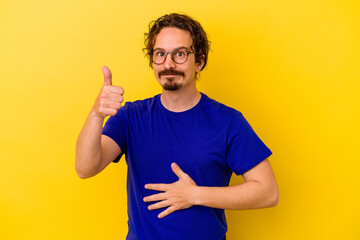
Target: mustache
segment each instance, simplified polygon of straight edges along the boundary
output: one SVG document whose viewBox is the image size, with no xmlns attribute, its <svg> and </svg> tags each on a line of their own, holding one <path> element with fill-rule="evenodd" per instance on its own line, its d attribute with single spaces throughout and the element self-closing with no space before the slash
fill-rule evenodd
<svg viewBox="0 0 360 240">
<path fill-rule="evenodd" d="M 185 75 L 184 72 L 177 71 L 169 69 L 165 70 L 164 70 L 158 73 L 158 76 L 161 77 L 163 75 L 179 75 L 183 76 Z"/>
</svg>

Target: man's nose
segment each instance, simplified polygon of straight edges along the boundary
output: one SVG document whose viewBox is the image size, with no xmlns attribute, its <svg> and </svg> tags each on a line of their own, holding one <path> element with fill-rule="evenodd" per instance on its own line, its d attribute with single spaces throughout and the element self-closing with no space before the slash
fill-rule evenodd
<svg viewBox="0 0 360 240">
<path fill-rule="evenodd" d="M 173 61 L 172 56 L 170 52 L 168 52 L 165 59 L 164 63 L 163 63 L 165 68 L 170 69 L 170 68 L 174 68 L 176 67 L 176 63 Z"/>
</svg>

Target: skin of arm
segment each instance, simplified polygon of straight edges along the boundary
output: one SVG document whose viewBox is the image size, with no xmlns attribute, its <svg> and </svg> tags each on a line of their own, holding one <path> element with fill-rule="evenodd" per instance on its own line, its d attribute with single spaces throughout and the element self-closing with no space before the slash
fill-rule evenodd
<svg viewBox="0 0 360 240">
<path fill-rule="evenodd" d="M 189 175 L 183 172 L 177 164 L 173 163 L 171 167 L 174 172 L 179 178 L 177 182 L 170 184 L 146 184 L 145 188 L 163 192 L 143 198 L 145 202 L 160 201 L 154 204 L 149 205 L 148 209 L 151 210 L 168 207 L 157 216 L 162 218 L 178 210 L 188 208 L 194 205 L 199 205 L 216 208 L 227 209 L 253 209 L 271 207 L 278 205 L 279 193 L 277 183 L 269 161 L 266 159 L 242 175 L 246 179 L 244 183 L 232 186 L 224 187 L 209 187 L 197 186 L 195 182 L 191 179 Z"/>
<path fill-rule="evenodd" d="M 217 208 L 232 209 L 256 209 L 260 208 L 273 207 L 278 204 L 279 192 L 276 180 L 269 161 L 266 159 L 259 164 L 242 175 L 245 179 L 245 183 L 227 187 L 200 187 L 196 204 Z"/>
<path fill-rule="evenodd" d="M 88 117 L 79 135 L 76 146 L 76 157 L 75 168 L 79 177 L 85 179 L 96 175 L 99 173 L 115 159 L 121 152 L 120 147 L 110 138 L 108 136 L 102 135 L 102 128 L 103 120 L 99 119 L 91 112 Z"/>
<path fill-rule="evenodd" d="M 102 158 L 101 139 L 101 135 L 103 120 L 95 115 L 93 111 L 91 111 L 86 120 L 77 140 L 76 149 L 76 155 L 75 168 L 80 178 L 86 178 L 97 174 L 97 170 L 99 167 Z"/>
</svg>

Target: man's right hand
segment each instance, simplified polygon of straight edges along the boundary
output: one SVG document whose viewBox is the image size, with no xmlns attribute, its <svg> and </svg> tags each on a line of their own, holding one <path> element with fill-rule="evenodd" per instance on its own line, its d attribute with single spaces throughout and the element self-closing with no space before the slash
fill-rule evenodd
<svg viewBox="0 0 360 240">
<path fill-rule="evenodd" d="M 121 107 L 121 103 L 122 103 L 124 99 L 123 100 L 124 89 L 119 86 L 113 86 L 112 83 L 112 76 L 111 72 L 108 67 L 104 66 L 102 69 L 104 77 L 104 83 L 96 100 L 93 107 L 93 110 L 96 116 L 103 118 L 104 118 L 109 115 L 114 116 Z"/>
</svg>

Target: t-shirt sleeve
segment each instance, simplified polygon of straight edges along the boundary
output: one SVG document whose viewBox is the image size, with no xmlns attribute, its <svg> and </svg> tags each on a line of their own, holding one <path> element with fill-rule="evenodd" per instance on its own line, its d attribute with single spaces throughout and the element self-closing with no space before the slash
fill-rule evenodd
<svg viewBox="0 0 360 240">
<path fill-rule="evenodd" d="M 237 111 L 234 116 L 230 123 L 227 141 L 227 155 L 226 159 L 227 163 L 236 175 L 240 175 L 246 172 L 254 167 L 264 160 L 272 154 L 271 150 L 264 144 L 241 113 Z"/>
<path fill-rule="evenodd" d="M 127 114 L 127 110 L 128 106 L 126 103 L 124 106 L 119 109 L 116 115 L 112 116 L 109 117 L 102 130 L 102 134 L 107 136 L 114 140 L 117 143 L 121 150 L 121 154 L 112 161 L 114 162 L 118 162 L 123 154 L 126 152 L 126 144 Z"/>
</svg>

